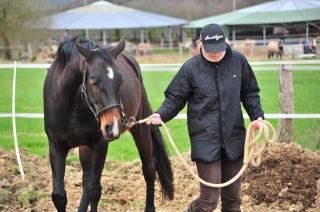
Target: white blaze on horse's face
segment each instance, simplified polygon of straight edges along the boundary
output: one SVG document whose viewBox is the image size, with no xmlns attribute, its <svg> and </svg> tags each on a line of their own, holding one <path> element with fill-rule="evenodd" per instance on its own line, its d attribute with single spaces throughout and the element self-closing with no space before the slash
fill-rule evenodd
<svg viewBox="0 0 320 212">
<path fill-rule="evenodd" d="M 107 76 L 110 77 L 108 78 L 112 80 L 114 77 L 114 73 L 113 69 L 109 66 L 107 68 Z"/>
<path fill-rule="evenodd" d="M 114 137 L 118 137 L 119 135 L 119 127 L 117 118 L 114 116 L 114 121 L 113 125 L 112 130 Z"/>
</svg>

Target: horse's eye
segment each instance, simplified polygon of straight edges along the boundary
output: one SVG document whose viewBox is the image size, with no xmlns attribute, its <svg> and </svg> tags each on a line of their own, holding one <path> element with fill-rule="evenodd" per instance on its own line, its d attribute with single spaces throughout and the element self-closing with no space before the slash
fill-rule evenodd
<svg viewBox="0 0 320 212">
<path fill-rule="evenodd" d="M 93 85 L 97 85 L 98 83 L 97 79 L 95 77 L 91 76 L 89 78 L 89 83 Z"/>
</svg>

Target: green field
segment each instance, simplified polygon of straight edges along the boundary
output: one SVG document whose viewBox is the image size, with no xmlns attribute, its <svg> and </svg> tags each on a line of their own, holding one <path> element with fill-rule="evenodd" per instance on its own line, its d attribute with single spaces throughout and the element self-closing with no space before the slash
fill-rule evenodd
<svg viewBox="0 0 320 212">
<path fill-rule="evenodd" d="M 45 75 L 45 70 L 39 69 L 18 69 L 17 76 L 16 109 L 16 113 L 42 113 L 42 88 Z M 320 77 L 320 72 L 308 71 L 293 71 L 294 85 L 295 113 L 320 113 L 320 91 L 319 87 Z M 19 144 L 21 149 L 25 149 L 29 152 L 46 157 L 48 153 L 48 148 L 46 136 L 43 129 L 43 119 L 35 119 L 17 118 L 17 127 Z M 263 108 L 266 113 L 279 113 L 279 105 L 278 82 L 277 73 L 272 71 L 258 71 L 256 74 L 261 90 L 261 96 Z M 295 142 L 308 149 L 315 150 L 319 149 L 320 129 L 320 119 L 294 119 L 294 136 Z M 153 109 L 157 109 L 163 101 L 163 92 L 173 76 L 176 72 L 167 72 L 143 72 L 144 81 L 147 91 L 149 99 L 152 105 Z M 138 154 L 130 134 L 126 133 L 118 140 L 111 143 L 109 147 L 108 155 L 108 159 L 117 160 L 132 160 L 138 158 Z M 13 72 L 11 69 L 0 69 L 0 113 L 11 113 L 11 108 L 12 76 Z M 183 152 L 188 151 L 190 147 L 187 133 L 186 120 L 172 120 L 167 124 L 179 149 Z M 11 118 L 0 118 L 0 148 L 13 149 L 12 122 Z M 274 119 L 270 122 L 276 127 L 279 121 Z M 173 150 L 168 146 L 170 154 L 173 154 Z"/>
</svg>

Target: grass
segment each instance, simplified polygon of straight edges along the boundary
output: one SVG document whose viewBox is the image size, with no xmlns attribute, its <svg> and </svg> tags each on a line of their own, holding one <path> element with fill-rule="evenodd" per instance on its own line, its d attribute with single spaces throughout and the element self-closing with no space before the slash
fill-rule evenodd
<svg viewBox="0 0 320 212">
<path fill-rule="evenodd" d="M 0 191 L 0 204 L 5 204 L 9 198 L 10 196 L 10 192 L 8 190 L 4 189 L 3 189 L 1 190 Z"/>
<path fill-rule="evenodd" d="M 23 191 L 18 195 L 18 200 L 19 198 L 20 203 L 24 208 L 31 207 L 33 203 L 40 199 L 45 198 L 43 197 L 48 197 L 48 193 L 35 189 L 37 188 L 32 187 L 27 190 Z"/>
<path fill-rule="evenodd" d="M 16 84 L 16 112 L 35 113 L 39 113 L 43 111 L 42 94 L 42 89 L 46 71 L 44 70 L 22 69 L 18 69 L 17 73 Z M 0 69 L 0 92 L 1 90 L 0 99 L 0 113 L 7 112 L 11 112 L 12 85 L 12 80 L 13 74 L 12 70 L 8 69 Z"/>
<path fill-rule="evenodd" d="M 46 70 L 18 69 L 17 75 L 16 108 L 16 112 L 21 113 L 43 113 L 42 92 L 42 88 Z M 293 71 L 295 111 L 297 113 L 320 113 L 320 90 L 318 84 L 320 80 L 320 72 L 304 71 Z M 43 129 L 43 119 L 33 119 L 17 118 L 17 127 L 19 144 L 22 149 L 25 149 L 31 153 L 45 157 L 48 155 L 48 148 L 46 136 Z M 279 113 L 279 91 L 277 73 L 268 71 L 258 71 L 256 76 L 261 89 L 261 100 L 265 113 Z M 320 127 L 320 119 L 296 119 L 294 122 L 294 136 L 295 142 L 308 149 L 315 150 L 319 149 Z M 174 75 L 174 72 L 143 72 L 145 86 L 153 109 L 157 109 L 161 104 L 164 97 L 163 92 Z M 108 159 L 125 161 L 137 159 L 138 155 L 134 142 L 129 133 L 124 133 L 119 140 L 112 142 L 109 146 L 108 155 Z M 11 113 L 12 70 L 8 69 L 0 69 L 0 113 Z M 167 124 L 179 149 L 184 152 L 190 149 L 186 120 L 172 120 Z M 11 118 L 0 118 L 0 148 L 13 149 L 12 122 Z M 274 119 L 270 122 L 276 127 L 279 121 Z M 174 154 L 172 149 L 168 144 L 169 154 Z M 182 112 L 186 112 L 185 108 Z M 72 156 L 73 159 L 77 157 Z"/>
</svg>

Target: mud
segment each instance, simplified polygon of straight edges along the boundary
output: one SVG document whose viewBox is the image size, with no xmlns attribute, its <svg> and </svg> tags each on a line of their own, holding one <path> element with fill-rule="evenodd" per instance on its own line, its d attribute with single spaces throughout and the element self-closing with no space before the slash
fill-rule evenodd
<svg viewBox="0 0 320 212">
<path fill-rule="evenodd" d="M 274 144 L 268 146 L 263 155 L 262 164 L 257 168 L 251 167 L 245 172 L 243 180 L 242 209 L 248 211 L 320 211 L 320 155 L 303 149 L 295 145 Z M 22 152 L 22 159 L 26 176 L 25 181 L 21 179 L 14 152 L 0 149 L 0 211 L 55 211 L 50 197 L 51 189 L 51 173 L 48 160 Z M 99 207 L 99 211 L 144 211 L 145 187 L 140 161 L 136 161 L 124 163 L 115 161 L 107 161 L 103 173 L 101 182 L 103 189 Z M 170 157 L 174 171 L 175 197 L 173 201 L 163 200 L 158 183 L 156 183 L 156 207 L 158 211 L 182 211 L 198 195 L 199 185 L 185 169 L 177 157 Z M 82 174 L 78 161 L 67 164 L 65 182 L 68 198 L 67 211 L 76 211 L 82 190 L 81 178 Z M 185 153 L 184 157 L 195 170 L 194 164 L 190 160 L 190 153 Z"/>
</svg>

